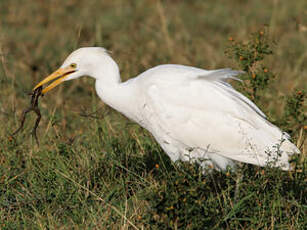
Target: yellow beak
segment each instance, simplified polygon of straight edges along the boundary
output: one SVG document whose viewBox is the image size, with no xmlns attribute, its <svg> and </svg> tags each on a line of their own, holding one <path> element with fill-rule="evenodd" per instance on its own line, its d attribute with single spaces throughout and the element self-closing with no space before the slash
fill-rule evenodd
<svg viewBox="0 0 307 230">
<path fill-rule="evenodd" d="M 52 83 L 42 90 L 42 94 L 44 94 L 63 82 L 65 78 L 67 78 L 69 75 L 70 74 L 76 71 L 77 70 L 73 67 L 69 66 L 68 67 L 62 68 L 60 68 L 48 76 L 43 80 L 36 85 L 33 90 L 34 90 L 43 85 L 53 80 L 56 80 L 52 82 Z"/>
</svg>

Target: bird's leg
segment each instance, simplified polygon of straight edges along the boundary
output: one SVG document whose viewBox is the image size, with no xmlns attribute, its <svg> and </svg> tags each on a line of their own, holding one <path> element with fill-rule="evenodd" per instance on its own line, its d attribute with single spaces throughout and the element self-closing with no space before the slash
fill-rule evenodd
<svg viewBox="0 0 307 230">
<path fill-rule="evenodd" d="M 240 168 L 241 169 L 237 171 L 236 185 L 235 187 L 234 200 L 236 204 L 237 202 L 239 197 L 240 191 L 240 185 L 242 181 L 243 177 L 243 174 L 241 170 L 242 169 L 242 165 Z"/>
</svg>

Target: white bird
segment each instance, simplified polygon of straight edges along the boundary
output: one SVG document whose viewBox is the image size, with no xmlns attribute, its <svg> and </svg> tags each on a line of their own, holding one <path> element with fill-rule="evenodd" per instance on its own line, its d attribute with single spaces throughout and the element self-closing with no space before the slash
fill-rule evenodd
<svg viewBox="0 0 307 230">
<path fill-rule="evenodd" d="M 119 69 L 117 64 L 109 55 L 104 48 L 96 47 L 87 47 L 78 49 L 68 56 L 60 68 L 36 85 L 34 89 L 53 80 L 55 80 L 41 92 L 45 93 L 64 81 L 75 79 L 86 75 L 96 79 L 96 91 L 101 100 L 130 119 L 139 124 L 150 132 L 172 160 L 196 160 L 204 166 L 210 165 L 220 170 L 225 170 L 228 165 L 234 167 L 237 162 L 242 162 L 261 166 L 265 166 L 269 161 L 273 161 L 274 165 L 285 170 L 290 170 L 289 157 L 294 154 L 300 152 L 296 146 L 289 141 L 289 136 L 267 120 L 263 112 L 251 101 L 226 82 L 227 79 L 238 79 L 234 77 L 242 72 L 229 69 L 207 70 L 182 65 L 168 64 L 156 66 L 125 82 L 121 82 Z"/>
</svg>

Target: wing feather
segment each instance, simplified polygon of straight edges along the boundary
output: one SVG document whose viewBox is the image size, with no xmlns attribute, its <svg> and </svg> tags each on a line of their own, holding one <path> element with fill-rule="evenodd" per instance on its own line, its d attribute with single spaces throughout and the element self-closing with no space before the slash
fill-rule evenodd
<svg viewBox="0 0 307 230">
<path fill-rule="evenodd" d="M 200 69 L 187 69 L 187 71 L 177 71 L 175 75 L 168 67 L 167 74 L 163 75 L 161 69 L 158 76 L 147 82 L 142 91 L 146 95 L 145 102 L 151 114 L 142 114 L 149 119 L 145 122 L 154 128 L 158 124 L 159 128 L 149 130 L 156 136 L 160 135 L 161 130 L 175 140 L 193 148 L 211 149 L 212 152 L 231 159 L 248 163 L 259 165 L 264 165 L 268 158 L 266 150 L 281 141 L 283 134 L 278 128 L 267 121 L 265 116 L 259 108 L 247 98 L 232 88 L 233 87 L 224 81 L 227 79 L 236 79 L 235 76 L 243 72 L 229 69 L 224 69 L 213 71 L 205 71 L 201 72 Z M 281 155 L 281 163 L 287 164 L 288 154 Z M 172 72 L 172 77 L 168 74 Z M 153 71 L 151 74 L 155 75 Z"/>
</svg>

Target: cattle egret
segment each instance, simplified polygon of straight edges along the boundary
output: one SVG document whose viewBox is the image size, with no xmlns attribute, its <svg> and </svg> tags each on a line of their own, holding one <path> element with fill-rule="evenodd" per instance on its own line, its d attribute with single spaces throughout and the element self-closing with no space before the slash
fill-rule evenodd
<svg viewBox="0 0 307 230">
<path fill-rule="evenodd" d="M 125 82 L 121 82 L 119 67 L 103 47 L 87 47 L 78 49 L 68 56 L 60 68 L 36 85 L 35 89 L 40 86 L 54 80 L 50 85 L 43 89 L 44 94 L 64 81 L 75 79 L 85 75 L 92 77 L 96 80 L 95 86 L 98 95 L 102 101 L 148 130 L 172 160 L 193 160 L 201 162 L 202 166 L 212 166 L 219 170 L 225 170 L 228 165 L 234 167 L 237 162 L 242 162 L 261 166 L 265 166 L 268 162 L 273 161 L 275 166 L 285 170 L 290 170 L 289 157 L 294 154 L 300 152 L 296 146 L 290 142 L 289 136 L 267 120 L 263 112 L 251 101 L 232 87 L 226 80 L 231 79 L 237 79 L 235 76 L 243 72 L 229 69 L 207 70 L 182 65 L 170 64 L 156 66 Z"/>
</svg>

